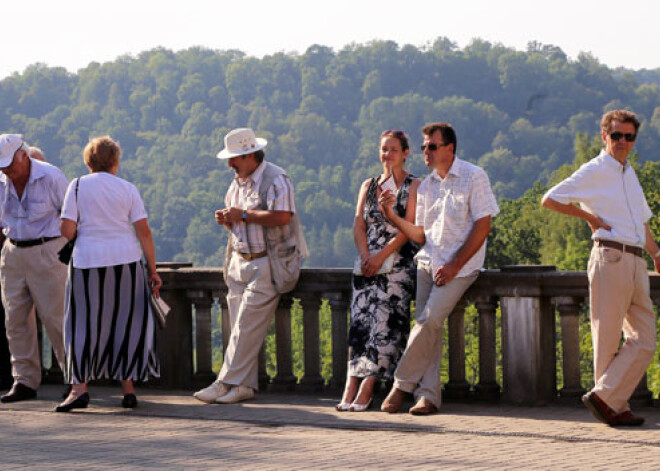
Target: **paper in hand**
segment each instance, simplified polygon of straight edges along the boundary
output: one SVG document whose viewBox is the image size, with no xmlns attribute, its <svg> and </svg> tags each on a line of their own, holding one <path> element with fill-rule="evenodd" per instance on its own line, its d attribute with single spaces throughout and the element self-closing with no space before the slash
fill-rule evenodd
<svg viewBox="0 0 660 471">
<path fill-rule="evenodd" d="M 166 326 L 167 316 L 171 309 L 165 302 L 162 298 L 155 296 L 152 292 L 151 297 L 151 303 L 153 312 L 156 319 L 161 329 L 164 329 Z"/>
<path fill-rule="evenodd" d="M 385 181 L 380 184 L 381 191 L 385 192 L 385 191 L 389 190 L 393 193 L 397 193 L 397 187 L 393 177 L 389 176 Z"/>
</svg>

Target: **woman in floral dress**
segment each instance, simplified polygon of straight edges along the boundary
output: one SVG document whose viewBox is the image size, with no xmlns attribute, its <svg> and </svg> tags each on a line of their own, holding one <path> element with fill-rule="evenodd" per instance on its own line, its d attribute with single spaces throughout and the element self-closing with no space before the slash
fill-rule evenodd
<svg viewBox="0 0 660 471">
<path fill-rule="evenodd" d="M 362 185 L 359 193 L 354 224 L 354 240 L 360 256 L 353 279 L 353 293 L 351 307 L 351 322 L 349 332 L 349 359 L 347 381 L 342 399 L 336 410 L 364 411 L 371 405 L 375 385 L 380 378 L 391 379 L 397 364 L 406 344 L 410 326 L 410 304 L 415 292 L 415 267 L 413 259 L 416 249 L 380 212 L 377 201 L 382 191 L 394 191 L 397 196 L 396 212 L 413 223 L 415 218 L 416 197 L 419 180 L 404 170 L 405 161 L 409 153 L 408 139 L 402 131 L 387 130 L 381 135 L 380 148 L 380 158 L 384 172 L 378 177 L 367 179 Z"/>
</svg>

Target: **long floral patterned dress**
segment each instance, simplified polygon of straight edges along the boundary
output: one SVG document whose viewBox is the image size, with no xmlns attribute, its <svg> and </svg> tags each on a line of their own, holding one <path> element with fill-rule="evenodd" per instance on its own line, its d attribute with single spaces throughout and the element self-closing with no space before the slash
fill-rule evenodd
<svg viewBox="0 0 660 471">
<path fill-rule="evenodd" d="M 354 275 L 349 334 L 349 359 L 348 372 L 349 376 L 364 377 L 375 375 L 388 380 L 392 379 L 394 371 L 405 347 L 410 329 L 410 305 L 415 292 L 416 267 L 413 258 L 417 249 L 409 240 L 395 256 L 394 267 L 390 273 L 367 277 Z M 378 209 L 377 194 L 378 178 L 373 178 L 370 183 L 363 212 L 367 228 L 367 243 L 370 253 L 380 250 L 399 233 L 398 229 L 388 221 Z M 411 183 L 415 177 L 409 174 L 398 190 L 396 203 L 394 208 L 398 215 L 405 217 Z"/>
</svg>

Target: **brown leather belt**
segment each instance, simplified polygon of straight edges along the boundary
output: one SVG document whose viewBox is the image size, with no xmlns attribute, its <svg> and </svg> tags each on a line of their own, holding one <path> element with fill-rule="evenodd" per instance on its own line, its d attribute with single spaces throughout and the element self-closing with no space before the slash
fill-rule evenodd
<svg viewBox="0 0 660 471">
<path fill-rule="evenodd" d="M 54 236 L 52 237 L 44 237 L 36 239 L 26 240 L 21 240 L 9 239 L 9 242 L 17 247 L 31 247 L 43 244 L 43 243 L 59 238 L 59 236 Z"/>
<path fill-rule="evenodd" d="M 249 261 L 261 258 L 266 256 L 267 255 L 267 251 L 262 251 L 264 252 L 254 253 L 245 253 L 237 252 L 242 258 L 248 261 Z"/>
<path fill-rule="evenodd" d="M 594 239 L 595 245 L 599 246 L 612 248 L 617 249 L 621 251 L 633 254 L 643 259 L 644 250 L 640 247 L 627 245 L 617 242 L 608 240 Z"/>
</svg>

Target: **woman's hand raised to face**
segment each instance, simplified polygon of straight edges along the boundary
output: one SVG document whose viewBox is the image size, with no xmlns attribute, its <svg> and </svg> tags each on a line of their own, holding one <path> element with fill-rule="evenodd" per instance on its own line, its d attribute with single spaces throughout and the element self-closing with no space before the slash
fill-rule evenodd
<svg viewBox="0 0 660 471">
<path fill-rule="evenodd" d="M 394 213 L 394 205 L 396 202 L 396 196 L 391 190 L 387 190 L 382 192 L 378 199 L 378 203 L 381 213 L 390 219 Z"/>
</svg>

